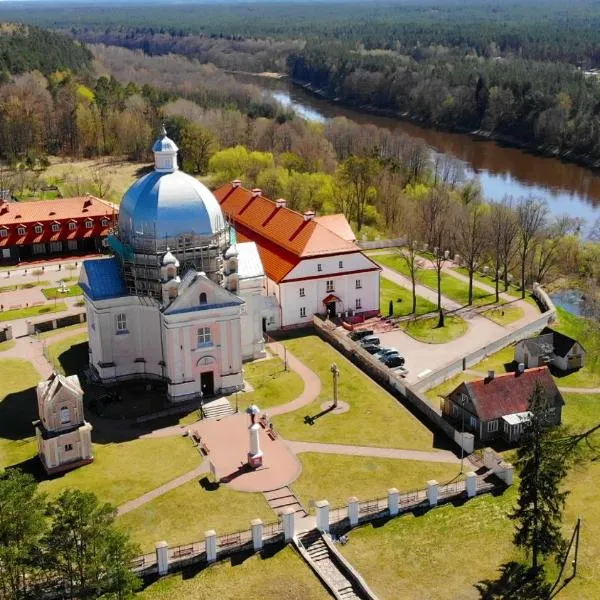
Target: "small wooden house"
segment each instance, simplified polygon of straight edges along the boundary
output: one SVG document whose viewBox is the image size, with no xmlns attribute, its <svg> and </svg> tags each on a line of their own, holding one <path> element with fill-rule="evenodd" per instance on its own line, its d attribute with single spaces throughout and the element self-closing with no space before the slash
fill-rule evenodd
<svg viewBox="0 0 600 600">
<path fill-rule="evenodd" d="M 538 336 L 522 340 L 515 345 L 515 361 L 524 365 L 525 369 L 546 365 L 551 366 L 562 371 L 569 371 L 583 367 L 585 363 L 585 350 L 581 344 L 572 338 L 549 328 L 545 328 Z"/>
</svg>

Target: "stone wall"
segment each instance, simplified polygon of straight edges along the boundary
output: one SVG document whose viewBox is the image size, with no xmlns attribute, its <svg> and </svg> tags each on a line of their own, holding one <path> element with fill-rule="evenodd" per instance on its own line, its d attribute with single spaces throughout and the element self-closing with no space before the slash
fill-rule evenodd
<svg viewBox="0 0 600 600">
<path fill-rule="evenodd" d="M 395 238 L 391 239 L 368 241 L 359 241 L 358 244 L 362 250 L 382 249 L 387 248 L 402 246 L 406 244 L 406 238 Z"/>
<path fill-rule="evenodd" d="M 79 313 L 62 317 L 52 318 L 45 321 L 41 321 L 33 322 L 29 320 L 27 322 L 27 331 L 28 335 L 33 335 L 37 333 L 58 329 L 68 326 L 86 322 L 86 313 L 84 312 Z"/>
<path fill-rule="evenodd" d="M 10 340 L 13 338 L 12 327 L 12 325 L 5 325 L 1 327 L 0 328 L 0 343 L 3 342 Z"/>
</svg>

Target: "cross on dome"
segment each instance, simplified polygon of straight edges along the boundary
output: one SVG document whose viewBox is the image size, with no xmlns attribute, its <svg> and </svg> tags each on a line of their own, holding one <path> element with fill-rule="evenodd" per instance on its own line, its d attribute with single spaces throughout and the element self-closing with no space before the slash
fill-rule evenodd
<svg viewBox="0 0 600 600">
<path fill-rule="evenodd" d="M 155 159 L 155 170 L 159 172 L 173 172 L 178 170 L 177 156 L 178 148 L 174 141 L 170 139 L 167 135 L 165 124 L 163 123 L 161 127 L 160 136 L 155 142 L 152 148 Z"/>
</svg>

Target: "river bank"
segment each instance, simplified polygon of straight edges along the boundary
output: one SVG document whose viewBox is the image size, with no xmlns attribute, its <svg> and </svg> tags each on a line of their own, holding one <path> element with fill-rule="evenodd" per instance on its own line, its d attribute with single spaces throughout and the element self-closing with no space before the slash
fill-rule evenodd
<svg viewBox="0 0 600 600">
<path fill-rule="evenodd" d="M 358 105 L 329 95 L 325 90 L 317 88 L 310 83 L 288 77 L 288 81 L 310 93 L 329 102 L 335 103 L 358 111 L 388 118 L 404 120 L 419 126 L 437 131 L 461 134 L 493 142 L 528 152 L 536 156 L 551 158 L 581 166 L 596 172 L 600 172 L 600 159 L 593 159 L 589 157 L 575 154 L 570 151 L 561 152 L 557 149 L 552 150 L 539 146 L 533 146 L 513 137 L 484 130 L 470 130 L 461 126 L 450 127 L 431 124 L 424 120 L 408 113 L 401 113 L 368 105 Z"/>
</svg>

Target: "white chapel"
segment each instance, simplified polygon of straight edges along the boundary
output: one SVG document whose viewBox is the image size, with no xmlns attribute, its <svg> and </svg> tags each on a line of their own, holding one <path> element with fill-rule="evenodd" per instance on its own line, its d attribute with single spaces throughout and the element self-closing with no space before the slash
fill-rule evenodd
<svg viewBox="0 0 600 600">
<path fill-rule="evenodd" d="M 115 256 L 84 261 L 79 282 L 85 294 L 89 333 L 90 369 L 94 378 L 103 384 L 132 379 L 156 379 L 166 382 L 168 397 L 174 401 L 235 391 L 243 386 L 242 361 L 264 356 L 262 320 L 273 318 L 264 297 L 265 275 L 258 249 L 254 242 L 237 243 L 235 231 L 225 221 L 221 208 L 211 191 L 197 180 L 178 169 L 176 145 L 163 129 L 153 148 L 155 159 L 154 170 L 137 180 L 124 195 L 120 208 L 118 226 L 108 242 Z"/>
</svg>

